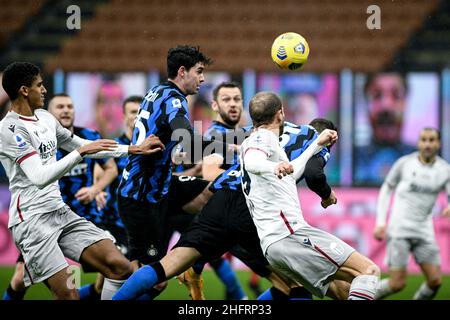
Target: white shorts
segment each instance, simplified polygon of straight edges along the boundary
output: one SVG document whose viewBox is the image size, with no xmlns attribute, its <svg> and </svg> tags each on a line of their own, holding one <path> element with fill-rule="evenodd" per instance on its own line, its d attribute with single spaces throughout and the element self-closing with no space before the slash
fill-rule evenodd
<svg viewBox="0 0 450 320">
<path fill-rule="evenodd" d="M 387 237 L 387 253 L 385 262 L 391 269 L 404 269 L 408 266 L 410 253 L 412 253 L 415 261 L 418 265 L 425 264 L 440 265 L 440 252 L 435 240 L 436 239 L 427 240 L 416 238 L 403 238 Z"/>
<path fill-rule="evenodd" d="M 299 282 L 309 291 L 313 294 L 321 298 L 325 295 L 328 289 L 331 278 L 344 263 L 355 249 L 336 237 L 322 230 L 310 226 L 306 226 L 297 230 L 292 234 L 272 244 L 267 248 L 266 257 L 272 267 L 289 279 Z"/>
<path fill-rule="evenodd" d="M 26 286 L 43 281 L 47 279 L 61 270 L 68 266 L 65 257 L 78 262 L 84 249 L 97 242 L 103 239 L 113 239 L 102 230 L 90 222 L 76 214 L 66 205 L 60 209 L 49 213 L 34 215 L 21 223 L 16 225 L 11 228 L 13 238 L 16 245 L 23 256 L 25 264 L 24 281 Z"/>
</svg>

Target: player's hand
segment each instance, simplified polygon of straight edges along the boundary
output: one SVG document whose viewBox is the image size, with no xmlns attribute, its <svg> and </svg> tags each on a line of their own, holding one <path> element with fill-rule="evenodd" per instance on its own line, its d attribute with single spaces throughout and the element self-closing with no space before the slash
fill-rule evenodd
<svg viewBox="0 0 450 320">
<path fill-rule="evenodd" d="M 106 201 L 107 193 L 103 191 L 101 191 L 95 196 L 95 200 L 97 205 L 97 209 L 99 210 L 103 209 L 106 205 Z"/>
<path fill-rule="evenodd" d="M 294 169 L 292 165 L 288 162 L 283 161 L 276 166 L 274 171 L 275 175 L 277 175 L 278 178 L 281 179 L 285 176 L 289 174 L 293 173 Z"/>
<path fill-rule="evenodd" d="M 171 154 L 172 162 L 176 165 L 183 164 L 187 163 L 187 152 L 181 151 L 183 150 L 181 146 L 179 145 L 178 145 L 172 149 L 172 156 Z"/>
<path fill-rule="evenodd" d="M 78 190 L 76 194 L 75 193 L 75 198 L 83 204 L 85 205 L 89 203 L 94 200 L 95 200 L 96 195 L 100 192 L 95 186 L 92 186 L 88 187 L 84 187 Z"/>
<path fill-rule="evenodd" d="M 442 216 L 449 218 L 450 218 L 450 207 L 447 207 L 444 211 L 443 209 Z"/>
<path fill-rule="evenodd" d="M 331 191 L 329 198 L 323 199 L 322 198 L 321 205 L 323 208 L 327 208 L 329 206 L 337 203 L 337 198 L 334 192 L 335 191 Z"/>
<path fill-rule="evenodd" d="M 118 144 L 116 141 L 108 139 L 100 139 L 82 146 L 78 149 L 78 151 L 82 157 L 88 154 L 93 154 L 102 151 L 113 151 L 117 148 Z"/>
<path fill-rule="evenodd" d="M 164 144 L 162 143 L 158 137 L 152 134 L 144 140 L 139 146 L 130 146 L 129 149 L 129 153 L 132 154 L 150 155 L 164 150 L 165 148 Z"/>
<path fill-rule="evenodd" d="M 338 135 L 336 131 L 328 129 L 325 129 L 319 134 L 318 139 L 318 145 L 323 146 L 328 146 L 333 144 L 337 141 L 338 137 Z"/>
<path fill-rule="evenodd" d="M 385 238 L 386 227 L 384 226 L 379 226 L 377 227 L 376 227 L 373 234 L 375 239 L 379 241 L 383 241 Z"/>
</svg>

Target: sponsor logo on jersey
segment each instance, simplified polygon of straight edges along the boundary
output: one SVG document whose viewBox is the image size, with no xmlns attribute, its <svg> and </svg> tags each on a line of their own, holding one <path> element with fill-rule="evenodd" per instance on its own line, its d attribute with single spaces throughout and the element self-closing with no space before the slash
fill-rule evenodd
<svg viewBox="0 0 450 320">
<path fill-rule="evenodd" d="M 51 140 L 46 143 L 41 142 L 40 146 L 38 148 L 40 155 L 41 159 L 47 159 L 55 155 L 57 151 L 57 146 L 55 141 Z"/>
<path fill-rule="evenodd" d="M 8 128 L 13 134 L 15 130 L 15 125 L 13 124 L 9 126 Z"/>
<path fill-rule="evenodd" d="M 19 134 L 14 135 L 14 138 L 18 147 L 21 148 L 25 147 L 26 143 L 25 139 L 23 138 L 21 134 L 17 133 Z"/>
</svg>

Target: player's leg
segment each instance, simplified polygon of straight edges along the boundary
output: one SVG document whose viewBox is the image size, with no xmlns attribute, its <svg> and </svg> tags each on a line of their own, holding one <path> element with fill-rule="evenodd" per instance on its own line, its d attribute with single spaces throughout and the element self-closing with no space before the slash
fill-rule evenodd
<svg viewBox="0 0 450 320">
<path fill-rule="evenodd" d="M 100 300 L 104 281 L 104 277 L 101 273 L 97 273 L 96 280 L 94 283 L 91 283 L 83 286 L 78 289 L 80 300 Z"/>
<path fill-rule="evenodd" d="M 338 280 L 344 280 L 351 283 L 348 298 L 350 300 L 374 300 L 380 276 L 380 270 L 378 266 L 374 264 L 371 260 L 356 251 L 354 251 L 337 271 L 335 277 Z"/>
<path fill-rule="evenodd" d="M 159 261 L 167 251 L 169 237 L 167 236 L 168 230 L 171 230 L 168 219 L 168 199 L 164 198 L 158 203 L 144 203 L 133 199 L 125 198 L 118 196 L 118 203 L 119 213 L 124 224 L 128 237 L 128 242 L 129 256 L 132 263 L 133 270 L 138 270 L 141 266 L 150 264 Z M 159 295 L 166 287 L 168 283 L 161 283 L 156 287 L 145 292 L 151 300 Z"/>
<path fill-rule="evenodd" d="M 415 300 L 429 300 L 434 298 L 440 288 L 442 281 L 442 277 L 440 265 L 440 256 L 439 249 L 434 238 L 430 241 L 427 241 L 419 239 L 413 244 L 412 250 L 415 260 L 421 268 L 426 280 L 420 287 L 415 294 L 413 298 Z"/>
<path fill-rule="evenodd" d="M 347 300 L 348 298 L 351 284 L 346 281 L 340 280 L 333 280 L 330 284 L 330 286 L 326 294 L 326 296 L 327 296 L 335 300 Z"/>
<path fill-rule="evenodd" d="M 236 274 L 232 268 L 230 261 L 227 259 L 222 257 L 208 262 L 214 271 L 219 278 L 224 284 L 226 288 L 225 299 L 228 300 L 244 300 L 248 299 L 242 287 Z"/>
<path fill-rule="evenodd" d="M 80 262 L 96 269 L 105 277 L 102 293 L 102 300 L 110 299 L 117 290 L 132 273 L 132 268 L 130 262 L 123 256 L 110 239 L 103 239 L 87 247 L 82 253 L 80 257 Z"/>
<path fill-rule="evenodd" d="M 389 267 L 389 278 L 381 279 L 377 287 L 376 299 L 382 299 L 392 294 L 400 291 L 404 289 L 406 285 L 407 275 L 407 268 L 411 247 L 411 241 L 407 239 L 388 237 L 387 242 L 386 262 Z"/>
<path fill-rule="evenodd" d="M 68 264 L 58 241 L 65 227 L 65 223 L 63 217 L 68 208 L 65 207 L 46 214 L 32 216 L 23 222 L 11 228 L 13 238 L 16 245 L 20 249 L 24 262 L 24 272 L 23 281 L 26 287 L 36 283 L 43 282 L 49 287 L 55 299 L 79 299 L 72 273 L 68 269 Z M 78 219 L 82 219 L 76 215 Z"/>
<path fill-rule="evenodd" d="M 227 211 L 227 206 L 222 205 L 219 211 L 215 209 L 214 201 L 210 201 L 204 208 L 201 214 L 197 215 L 187 229 L 182 233 L 180 238 L 175 246 L 161 261 L 142 267 L 130 277 L 124 285 L 116 294 L 113 298 L 118 300 L 125 299 L 135 299 L 144 293 L 152 286 L 178 274 L 186 270 L 196 262 L 201 257 L 206 261 L 216 258 L 224 254 L 230 246 L 228 237 L 226 231 L 226 226 L 227 216 L 223 213 Z M 223 203 L 220 197 L 213 196 L 211 200 L 215 198 L 218 198 L 218 202 Z"/>
<path fill-rule="evenodd" d="M 23 300 L 25 294 L 27 289 L 25 286 L 23 278 L 24 278 L 24 263 L 22 255 L 20 254 L 16 262 L 15 271 L 11 280 L 9 286 L 5 292 L 2 299 L 5 300 Z"/>
<path fill-rule="evenodd" d="M 179 221 L 182 221 L 183 216 L 199 213 L 213 195 L 209 188 L 211 182 L 193 177 L 185 176 L 172 176 L 171 185 L 169 192 L 169 198 L 172 200 L 169 209 L 171 219 L 171 223 L 177 231 L 182 232 L 189 226 L 190 222 L 183 226 L 179 223 L 175 224 L 173 222 L 177 216 Z M 242 300 L 247 298 L 236 274 L 233 270 L 229 261 L 222 258 L 217 259 L 209 262 L 216 274 L 225 286 L 226 292 L 226 297 L 233 300 Z M 203 282 L 201 275 L 204 265 L 198 263 L 177 278 L 179 281 L 187 286 L 193 299 L 200 298 L 205 298 L 201 289 Z"/>
<path fill-rule="evenodd" d="M 133 300 L 143 295 L 151 288 L 160 283 L 164 282 L 174 276 L 179 274 L 189 268 L 201 255 L 196 249 L 187 247 L 177 247 L 172 250 L 159 262 L 152 263 L 144 266 L 135 272 L 131 276 L 114 296 L 112 300 Z"/>
<path fill-rule="evenodd" d="M 416 300 L 430 300 L 434 298 L 438 291 L 441 285 L 442 281 L 442 277 L 441 270 L 439 265 L 425 264 L 421 264 L 420 266 L 423 273 L 425 277 L 425 282 L 421 284 L 420 288 L 415 292 L 413 299 Z"/>
<path fill-rule="evenodd" d="M 72 279 L 72 272 L 66 267 L 59 271 L 44 281 L 44 282 L 50 290 L 55 300 L 79 300 L 79 295 L 74 282 L 74 279 Z"/>
</svg>

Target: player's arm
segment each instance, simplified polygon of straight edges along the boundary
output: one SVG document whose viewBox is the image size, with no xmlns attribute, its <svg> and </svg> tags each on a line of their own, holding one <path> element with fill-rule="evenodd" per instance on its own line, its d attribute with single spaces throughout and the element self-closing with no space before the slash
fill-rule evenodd
<svg viewBox="0 0 450 320">
<path fill-rule="evenodd" d="M 448 202 L 447 207 L 442 213 L 442 215 L 446 217 L 450 217 L 450 165 L 448 169 L 449 171 L 449 179 L 446 184 L 445 187 L 447 195 L 447 198 Z"/>
<path fill-rule="evenodd" d="M 385 236 L 386 226 L 386 221 L 388 210 L 389 205 L 392 193 L 394 189 L 386 182 L 384 182 L 381 187 L 379 193 L 376 210 L 376 224 L 374 232 L 374 238 L 380 241 L 384 240 Z"/>
<path fill-rule="evenodd" d="M 326 163 L 322 156 L 315 155 L 311 158 L 310 158 L 306 164 L 304 173 L 303 175 L 309 189 L 316 193 L 322 200 L 321 203 L 322 207 L 326 208 L 330 205 L 335 204 L 337 200 L 336 196 L 327 182 L 327 178 L 324 172 L 324 167 Z"/>
<path fill-rule="evenodd" d="M 386 223 L 389 206 L 392 194 L 394 190 L 401 178 L 401 173 L 404 163 L 408 157 L 402 157 L 394 163 L 380 189 L 378 198 L 377 202 L 376 213 L 376 223 L 374 233 L 374 238 L 380 241 L 384 240 L 385 236 L 386 228 Z"/>
<path fill-rule="evenodd" d="M 92 186 L 84 187 L 78 190 L 75 195 L 75 198 L 84 204 L 87 204 L 95 199 L 97 195 L 113 182 L 118 175 L 118 171 L 117 166 L 114 159 L 109 159 L 105 162 L 99 162 L 94 166 L 100 169 L 94 170 L 94 184 Z M 97 171 L 97 178 L 95 175 Z M 101 170 L 101 175 L 99 171 L 99 170 Z"/>
<path fill-rule="evenodd" d="M 149 155 L 164 150 L 164 146 L 157 136 L 149 135 L 139 146 L 131 145 L 132 146 L 118 144 L 115 140 L 104 139 L 114 144 L 114 148 L 93 153 L 86 154 L 87 157 L 96 159 L 105 158 L 109 158 L 124 157 L 133 154 Z M 84 139 L 76 135 L 72 134 L 69 130 L 65 128 L 55 119 L 56 125 L 56 135 L 58 144 L 58 148 L 61 148 L 69 152 L 91 143 L 93 141 Z"/>
<path fill-rule="evenodd" d="M 176 116 L 169 122 L 173 133 L 172 136 L 172 140 L 181 144 L 183 151 L 187 153 L 186 158 L 191 163 L 198 163 L 201 161 L 204 154 L 220 153 L 224 154 L 228 152 L 233 153 L 234 147 L 221 141 L 211 140 L 205 138 L 201 135 L 194 133 L 188 119 L 184 116 Z"/>
<path fill-rule="evenodd" d="M 222 155 L 218 154 L 213 154 L 203 158 L 202 165 L 202 173 L 203 179 L 207 180 L 208 181 L 214 181 L 216 177 L 223 173 L 225 170 L 220 168 L 224 164 L 224 159 Z"/>
<path fill-rule="evenodd" d="M 310 158 L 314 156 L 317 153 L 321 151 L 323 147 L 327 145 L 336 141 L 338 137 L 336 131 L 325 129 L 318 137 L 318 138 L 313 141 L 299 157 L 290 162 L 294 169 L 294 177 L 296 181 L 299 180 L 304 173 L 306 165 Z"/>
</svg>

